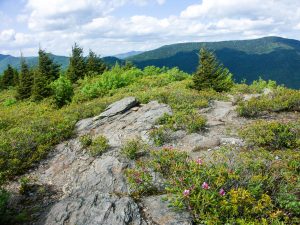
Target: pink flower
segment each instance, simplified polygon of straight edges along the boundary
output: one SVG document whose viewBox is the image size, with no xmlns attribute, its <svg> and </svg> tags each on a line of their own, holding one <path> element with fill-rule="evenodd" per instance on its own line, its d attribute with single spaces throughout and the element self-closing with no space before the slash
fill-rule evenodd
<svg viewBox="0 0 300 225">
<path fill-rule="evenodd" d="M 222 188 L 221 190 L 220 188 L 219 195 L 224 196 L 226 193 L 224 189 Z"/>
<path fill-rule="evenodd" d="M 200 158 L 196 160 L 196 162 L 198 165 L 202 165 L 203 162 Z"/>
<path fill-rule="evenodd" d="M 204 182 L 202 185 L 202 188 L 206 190 L 210 189 L 210 185 L 209 187 L 208 183 Z"/>
<path fill-rule="evenodd" d="M 185 189 L 183 193 L 184 197 L 188 197 L 190 193 L 190 190 L 189 189 Z"/>
</svg>

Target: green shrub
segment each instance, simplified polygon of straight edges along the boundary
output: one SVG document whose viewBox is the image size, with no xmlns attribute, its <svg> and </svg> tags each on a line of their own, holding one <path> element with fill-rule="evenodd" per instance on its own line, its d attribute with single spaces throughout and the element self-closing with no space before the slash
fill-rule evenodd
<svg viewBox="0 0 300 225">
<path fill-rule="evenodd" d="M 192 133 L 200 131 L 204 129 L 206 125 L 206 119 L 202 116 L 193 110 L 182 110 L 184 111 L 179 111 L 173 114 L 172 116 L 167 114 L 163 115 L 162 117 L 158 119 L 157 123 L 161 125 L 166 125 L 164 126 L 174 130 L 179 130 L 181 129 L 186 130 L 190 133 Z"/>
<path fill-rule="evenodd" d="M 169 140 L 169 132 L 167 127 L 163 126 L 159 127 L 152 130 L 151 130 L 149 134 L 150 138 L 156 146 L 161 146 Z"/>
<path fill-rule="evenodd" d="M 133 159 L 132 160 L 137 158 L 137 153 L 143 149 L 145 145 L 138 140 L 130 140 L 123 146 L 121 150 L 122 154 L 129 158 L 129 159 Z"/>
<path fill-rule="evenodd" d="M 162 174 L 166 180 L 166 190 L 171 206 L 176 208 L 189 210 L 193 214 L 196 224 L 299 224 L 299 211 L 300 207 L 295 190 L 295 186 L 299 187 L 298 181 L 299 177 L 299 162 L 298 165 L 298 170 L 294 170 L 297 166 L 292 163 L 300 160 L 300 154 L 296 151 L 287 150 L 287 153 L 279 152 L 273 153 L 262 150 L 247 152 L 235 152 L 231 149 L 222 149 L 218 152 L 214 153 L 210 161 L 202 159 L 193 160 L 189 159 L 186 153 L 175 150 L 171 148 L 167 148 L 160 150 L 152 150 L 150 159 L 139 163 L 135 169 L 131 169 L 128 178 L 129 182 L 136 192 L 141 193 L 145 192 L 147 188 L 153 186 L 151 182 L 151 177 L 145 180 L 139 178 L 152 175 L 149 171 L 153 170 Z M 281 160 L 274 159 L 276 154 Z M 291 196 L 285 199 L 281 196 Z M 143 190 L 139 189 L 142 185 Z"/>
<path fill-rule="evenodd" d="M 5 106 L 10 106 L 16 103 L 18 101 L 14 98 L 10 98 L 6 100 L 5 101 L 3 104 Z"/>
<path fill-rule="evenodd" d="M 0 222 L 3 222 L 4 218 L 5 219 L 7 212 L 7 208 L 9 200 L 10 194 L 6 191 L 4 189 L 0 189 Z"/>
<path fill-rule="evenodd" d="M 274 150 L 286 148 L 295 148 L 300 147 L 300 122 L 296 123 L 287 123 L 285 124 L 281 122 L 273 121 L 264 121 L 260 120 L 252 123 L 248 126 L 244 127 L 240 130 L 240 136 L 245 139 L 248 144 L 269 149 L 270 150 Z"/>
<path fill-rule="evenodd" d="M 153 178 L 149 169 L 149 168 L 144 167 L 141 163 L 137 163 L 137 168 L 133 169 L 126 169 L 125 174 L 126 177 L 131 190 L 131 196 L 135 198 L 141 198 L 139 197 L 157 193 L 157 191 L 154 185 L 153 184 Z"/>
<path fill-rule="evenodd" d="M 58 107 L 61 107 L 66 104 L 70 103 L 73 95 L 74 94 L 72 84 L 70 80 L 63 76 L 62 76 L 50 84 L 51 88 L 54 95 L 55 102 Z"/>
<path fill-rule="evenodd" d="M 88 149 L 90 153 L 93 157 L 99 156 L 105 152 L 110 146 L 107 138 L 103 136 L 98 136 L 100 137 L 95 138 L 92 142 Z"/>
<path fill-rule="evenodd" d="M 19 181 L 20 184 L 19 193 L 23 195 L 27 195 L 30 192 L 31 188 L 31 183 L 30 185 L 31 180 L 27 177 L 22 177 Z"/>
<path fill-rule="evenodd" d="M 84 135 L 80 137 L 80 142 L 83 148 L 86 148 L 90 146 L 93 142 L 92 138 L 91 136 L 87 134 L 88 135 Z"/>
<path fill-rule="evenodd" d="M 247 117 L 254 117 L 259 116 L 265 114 L 269 112 L 294 111 L 300 111 L 300 91 L 283 88 L 281 87 L 274 90 L 272 94 L 268 95 L 264 95 L 258 98 L 253 98 L 247 101 L 241 102 L 238 105 L 237 112 L 238 110 L 239 115 Z"/>
<path fill-rule="evenodd" d="M 256 80 L 250 85 L 248 85 L 244 83 L 238 84 L 235 85 L 232 91 L 235 93 L 253 94 L 258 93 L 264 93 L 262 92 L 266 89 L 274 90 L 278 88 L 279 87 L 275 81 L 270 80 L 266 81 L 261 78 L 258 79 L 260 80 Z"/>
</svg>

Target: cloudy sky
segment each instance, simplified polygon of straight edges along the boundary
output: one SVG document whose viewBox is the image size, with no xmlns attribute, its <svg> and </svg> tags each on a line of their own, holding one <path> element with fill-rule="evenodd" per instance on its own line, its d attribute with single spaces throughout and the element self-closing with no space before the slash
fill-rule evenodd
<svg viewBox="0 0 300 225">
<path fill-rule="evenodd" d="M 89 48 L 104 56 L 136 50 L 148 50 L 170 43 L 197 41 L 214 41 L 238 39 L 247 39 L 273 35 L 296 39 L 300 40 L 300 0 L 294 0 L 0 0 L 0 54 L 6 54 L 19 55 L 21 50 L 27 56 L 36 55 L 39 46 L 48 51 L 60 55 L 69 55 L 73 43 L 78 42 L 87 52 Z"/>
</svg>

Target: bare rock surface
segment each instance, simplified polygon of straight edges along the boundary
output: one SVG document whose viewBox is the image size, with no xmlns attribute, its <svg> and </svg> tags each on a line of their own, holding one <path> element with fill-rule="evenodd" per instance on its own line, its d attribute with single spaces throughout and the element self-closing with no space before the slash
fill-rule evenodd
<svg viewBox="0 0 300 225">
<path fill-rule="evenodd" d="M 207 130 L 197 133 L 188 134 L 183 131 L 179 131 L 175 132 L 172 136 L 172 140 L 170 144 L 177 148 L 190 153 L 190 156 L 194 158 L 195 157 L 206 155 L 203 151 L 211 150 L 217 148 L 221 145 L 232 145 L 243 146 L 243 141 L 237 137 L 236 133 L 231 132 L 234 131 L 247 121 L 236 114 L 236 106 L 230 101 L 211 101 L 210 107 L 200 110 L 200 112 L 207 120 Z M 202 152 L 198 154 L 193 152 L 198 152 L 200 151 Z M 229 130 L 232 128 L 232 131 Z"/>
<path fill-rule="evenodd" d="M 154 224 L 144 219 L 140 207 L 129 195 L 129 189 L 126 182 L 124 174 L 124 170 L 129 166 L 127 161 L 120 155 L 120 147 L 129 139 L 136 138 L 148 140 L 148 133 L 155 125 L 156 120 L 166 113 L 173 114 L 169 106 L 153 101 L 145 105 L 139 105 L 138 101 L 132 97 L 128 97 L 112 104 L 102 113 L 99 116 L 82 120 L 77 123 L 76 128 L 77 137 L 58 145 L 52 153 L 47 161 L 43 162 L 36 170 L 30 173 L 30 177 L 34 177 L 37 183 L 44 185 L 51 185 L 61 192 L 57 200 L 51 207 L 47 215 L 44 214 L 39 224 L 58 225 L 90 225 L 97 224 L 114 225 L 133 224 L 131 225 Z M 106 136 L 111 146 L 109 150 L 100 157 L 97 158 L 91 157 L 81 145 L 79 140 L 80 136 L 85 134 L 89 134 L 94 137 L 101 135 Z"/>
<path fill-rule="evenodd" d="M 155 224 L 160 225 L 192 225 L 193 220 L 190 214 L 186 212 L 175 211 L 171 209 L 173 208 L 168 207 L 168 202 L 164 200 L 165 195 L 161 195 L 159 196 L 152 196 L 142 199 L 142 203 L 146 217 L 149 220 L 147 221 L 151 221 Z"/>
</svg>

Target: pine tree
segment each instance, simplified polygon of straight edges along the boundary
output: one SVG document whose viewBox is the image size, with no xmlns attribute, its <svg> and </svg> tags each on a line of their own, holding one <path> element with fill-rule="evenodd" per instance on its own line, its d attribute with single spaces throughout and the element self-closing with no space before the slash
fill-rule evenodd
<svg viewBox="0 0 300 225">
<path fill-rule="evenodd" d="M 214 54 L 211 52 L 207 50 L 202 48 L 200 51 L 199 60 L 199 65 L 196 72 L 193 77 L 194 84 L 194 88 L 198 90 L 208 89 L 211 88 L 219 92 L 226 91 L 230 90 L 233 85 L 232 75 L 227 68 L 224 68 L 224 66 L 218 62 Z"/>
<path fill-rule="evenodd" d="M 34 71 L 34 82 L 33 86 L 32 93 L 34 100 L 38 101 L 51 95 L 51 92 L 50 83 L 57 79 L 59 76 L 59 68 L 60 66 L 55 63 L 48 53 L 47 53 L 43 50 L 40 49 L 39 52 L 38 67 L 36 71 Z"/>
<path fill-rule="evenodd" d="M 83 49 L 78 46 L 76 42 L 75 44 L 72 48 L 72 54 L 70 58 L 69 65 L 69 66 L 67 70 L 67 77 L 71 82 L 75 82 L 80 79 L 84 77 L 86 72 L 86 67 L 85 60 L 83 56 Z"/>
<path fill-rule="evenodd" d="M 106 69 L 107 71 L 107 67 L 99 55 L 98 57 L 91 49 L 89 52 L 88 58 L 87 56 L 86 70 L 88 74 L 94 74 L 94 73 L 98 75 L 102 74 Z"/>
<path fill-rule="evenodd" d="M 19 73 L 17 69 L 14 69 L 14 70 L 13 85 L 16 86 L 18 86 L 19 82 Z"/>
<path fill-rule="evenodd" d="M 25 99 L 30 97 L 31 95 L 31 91 L 33 83 L 33 78 L 32 74 L 27 65 L 24 58 L 21 55 L 21 68 L 19 78 L 19 84 L 17 88 L 17 96 L 15 96 L 19 99 Z"/>
<path fill-rule="evenodd" d="M 1 80 L 1 85 L 3 89 L 6 89 L 10 87 L 10 86 L 14 86 L 14 72 L 15 74 L 13 67 L 12 69 L 11 65 L 8 65 L 6 70 L 4 71 L 3 76 Z"/>
</svg>

